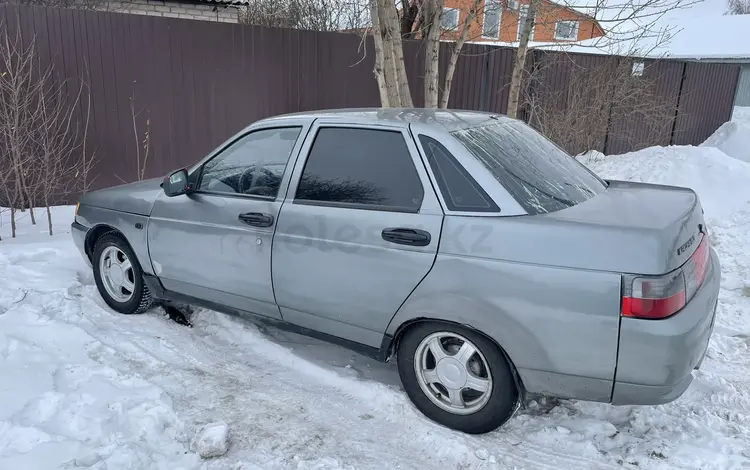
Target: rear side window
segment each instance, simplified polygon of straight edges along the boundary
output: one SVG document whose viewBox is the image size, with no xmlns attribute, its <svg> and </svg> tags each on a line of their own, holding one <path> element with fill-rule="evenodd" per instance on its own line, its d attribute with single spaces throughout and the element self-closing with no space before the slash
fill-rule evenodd
<svg viewBox="0 0 750 470">
<path fill-rule="evenodd" d="M 295 201 L 359 208 L 415 212 L 420 208 L 424 194 L 422 184 L 403 136 L 401 132 L 366 129 L 332 127 L 319 129 L 313 143 L 296 192 Z"/>
<path fill-rule="evenodd" d="M 605 183 L 583 165 L 549 140 L 526 124 L 516 120 L 505 119 L 489 124 L 455 131 L 451 134 L 464 145 L 474 157 L 482 163 L 530 215 L 552 212 L 570 207 L 585 201 L 606 189 Z"/>
<path fill-rule="evenodd" d="M 448 209 L 452 211 L 477 212 L 496 212 L 500 211 L 495 203 L 447 149 L 435 139 L 420 134 L 419 139 L 426 154 L 427 159 L 436 179 L 439 188 L 445 200 Z"/>
</svg>

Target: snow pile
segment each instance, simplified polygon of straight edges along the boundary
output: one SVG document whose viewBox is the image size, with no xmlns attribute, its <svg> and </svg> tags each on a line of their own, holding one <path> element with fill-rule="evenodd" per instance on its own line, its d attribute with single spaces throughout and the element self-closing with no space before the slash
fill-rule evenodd
<svg viewBox="0 0 750 470">
<path fill-rule="evenodd" d="M 735 106 L 733 112 L 732 117 L 732 121 L 742 123 L 750 127 L 750 106 Z"/>
<path fill-rule="evenodd" d="M 733 158 L 750 163 L 750 112 L 746 112 L 743 107 L 737 107 L 735 113 L 733 120 L 725 123 L 720 127 L 705 141 L 700 145 L 703 147 L 714 147 L 722 151 Z"/>
<path fill-rule="evenodd" d="M 601 176 L 608 178 L 688 187 L 697 191 L 707 216 L 718 222 L 735 212 L 750 210 L 750 164 L 727 156 L 723 151 L 713 147 L 671 146 L 669 147 L 653 147 L 630 153 L 605 157 L 598 152 L 582 155 L 579 160 Z"/>
<path fill-rule="evenodd" d="M 210 458 L 222 456 L 227 452 L 229 444 L 229 426 L 225 423 L 222 422 L 218 423 L 211 423 L 204 426 L 199 430 L 190 443 L 190 450 L 197 453 L 204 458 Z"/>
</svg>

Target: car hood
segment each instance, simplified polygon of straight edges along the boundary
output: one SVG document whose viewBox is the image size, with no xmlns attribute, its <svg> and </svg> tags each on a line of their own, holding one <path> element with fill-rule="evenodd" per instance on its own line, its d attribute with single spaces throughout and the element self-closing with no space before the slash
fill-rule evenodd
<svg viewBox="0 0 750 470">
<path fill-rule="evenodd" d="M 149 215 L 156 199 L 162 190 L 160 186 L 163 178 L 154 178 L 90 192 L 84 195 L 80 200 L 81 204 L 102 208 L 142 215 Z"/>
</svg>

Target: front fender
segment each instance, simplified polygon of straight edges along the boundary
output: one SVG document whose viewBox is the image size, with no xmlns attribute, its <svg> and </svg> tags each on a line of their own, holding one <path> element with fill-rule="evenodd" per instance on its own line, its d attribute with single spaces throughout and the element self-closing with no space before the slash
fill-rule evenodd
<svg viewBox="0 0 750 470">
<path fill-rule="evenodd" d="M 98 236 L 112 228 L 122 233 L 133 250 L 144 273 L 149 274 L 154 274 L 150 259 L 147 242 L 148 216 L 134 214 L 113 210 L 100 208 L 81 204 L 76 215 L 76 222 L 88 228 L 85 244 L 90 244 L 92 235 Z"/>
</svg>

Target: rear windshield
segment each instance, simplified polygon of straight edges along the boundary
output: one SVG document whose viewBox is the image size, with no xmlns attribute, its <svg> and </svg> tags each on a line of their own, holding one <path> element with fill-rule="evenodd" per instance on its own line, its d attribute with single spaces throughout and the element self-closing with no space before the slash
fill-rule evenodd
<svg viewBox="0 0 750 470">
<path fill-rule="evenodd" d="M 606 188 L 605 183 L 583 165 L 538 132 L 522 122 L 508 119 L 457 131 L 451 132 L 493 175 L 530 215 L 552 212 L 576 205 L 594 196 Z"/>
</svg>

